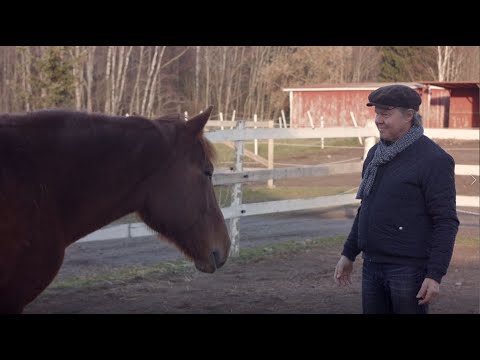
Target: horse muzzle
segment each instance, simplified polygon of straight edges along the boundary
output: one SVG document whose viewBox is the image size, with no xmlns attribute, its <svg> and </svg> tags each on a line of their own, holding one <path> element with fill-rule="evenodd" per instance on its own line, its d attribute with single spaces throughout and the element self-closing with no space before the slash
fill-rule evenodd
<svg viewBox="0 0 480 360">
<path fill-rule="evenodd" d="M 218 250 L 214 250 L 209 254 L 208 258 L 208 262 L 205 263 L 197 261 L 195 263 L 195 267 L 200 271 L 207 273 L 213 273 L 224 265 L 227 259 L 227 257 L 221 260 L 221 256 L 219 251 Z"/>
</svg>

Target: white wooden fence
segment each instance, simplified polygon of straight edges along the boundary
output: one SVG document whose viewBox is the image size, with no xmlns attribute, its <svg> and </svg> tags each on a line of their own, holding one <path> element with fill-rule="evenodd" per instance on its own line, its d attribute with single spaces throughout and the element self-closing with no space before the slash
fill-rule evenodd
<svg viewBox="0 0 480 360">
<path fill-rule="evenodd" d="M 324 176 L 339 174 L 358 173 L 362 168 L 362 162 L 337 164 L 333 164 L 273 169 L 273 143 L 269 159 L 272 163 L 271 169 L 263 169 L 243 172 L 244 141 L 259 139 L 292 139 L 337 138 L 378 137 L 378 131 L 375 127 L 355 128 L 338 127 L 332 128 L 290 129 L 286 128 L 275 129 L 267 124 L 271 128 L 244 128 L 245 122 L 237 121 L 234 129 L 210 131 L 204 135 L 212 142 L 235 141 L 236 161 L 234 172 L 224 173 L 214 173 L 212 180 L 214 185 L 234 185 L 231 206 L 221 209 L 225 219 L 230 220 L 230 233 L 232 240 L 232 256 L 237 255 L 239 250 L 239 235 L 237 223 L 240 217 L 246 216 L 348 205 L 359 203 L 354 193 L 319 197 L 306 199 L 296 199 L 256 203 L 242 204 L 242 184 L 248 182 L 310 176 Z M 103 239 L 142 236 L 154 233 L 141 223 L 119 225 L 115 231 L 111 227 L 99 230 L 78 241 L 90 241 Z M 449 129 L 425 129 L 425 134 L 431 138 L 445 139 L 480 140 L 479 130 Z M 479 207 L 480 200 L 478 196 L 466 196 L 458 195 L 457 200 L 457 207 Z M 456 165 L 456 174 L 478 176 L 480 171 L 478 165 Z M 227 123 L 233 127 L 230 122 L 210 122 L 206 125 L 227 127 Z M 266 126 L 260 122 L 246 123 L 251 126 Z M 375 142 L 365 141 L 365 146 L 372 146 Z"/>
<path fill-rule="evenodd" d="M 262 180 L 266 178 L 275 179 L 290 177 L 319 176 L 353 173 L 361 171 L 362 163 L 339 164 L 294 168 L 261 170 L 249 173 L 245 172 L 214 174 L 214 185 L 225 184 L 235 184 L 236 190 L 232 199 L 232 206 L 222 209 L 225 219 L 234 219 L 230 224 L 230 233 L 232 241 L 232 256 L 238 255 L 239 246 L 239 234 L 236 219 L 245 216 L 339 206 L 360 203 L 355 198 L 355 194 L 345 194 L 319 197 L 308 199 L 297 199 L 244 204 L 241 203 L 241 183 Z M 355 128 L 285 129 L 249 129 L 241 126 L 231 130 L 210 132 L 205 135 L 211 142 L 227 141 L 236 141 L 236 156 L 237 162 L 243 158 L 243 140 L 264 139 L 294 139 L 363 137 L 369 138 L 378 137 L 378 129 L 371 127 Z M 475 130 L 451 129 L 425 129 L 425 133 L 431 138 L 444 139 L 458 139 L 479 140 L 479 132 Z M 467 196 L 457 196 L 457 206 L 479 207 L 480 197 Z M 479 173 L 479 166 L 460 165 L 460 173 L 456 170 L 457 175 L 474 175 Z M 373 146 L 374 142 L 370 141 L 365 141 L 366 146 Z M 237 164 L 235 168 L 242 168 Z"/>
</svg>

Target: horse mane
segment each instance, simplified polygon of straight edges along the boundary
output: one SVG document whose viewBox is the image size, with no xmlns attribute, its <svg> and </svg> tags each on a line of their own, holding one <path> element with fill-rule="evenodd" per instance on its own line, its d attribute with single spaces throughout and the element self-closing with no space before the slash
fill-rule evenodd
<svg viewBox="0 0 480 360">
<path fill-rule="evenodd" d="M 162 116 L 154 121 L 144 117 L 137 115 L 127 117 L 110 115 L 99 113 L 91 113 L 79 111 L 73 111 L 61 109 L 49 109 L 26 113 L 0 114 L 0 122 L 3 127 L 41 128 L 48 127 L 46 128 L 68 129 L 72 130 L 79 127 L 90 128 L 93 133 L 112 126 L 117 127 L 120 123 L 126 133 L 131 126 L 138 128 L 147 129 L 152 127 L 157 128 L 161 122 L 172 123 L 185 123 L 184 116 L 179 113 Z M 198 139 L 207 159 L 214 163 L 217 158 L 217 153 L 214 146 L 204 135 L 204 130 L 199 134 Z M 63 121 L 68 118 L 68 122 Z"/>
</svg>

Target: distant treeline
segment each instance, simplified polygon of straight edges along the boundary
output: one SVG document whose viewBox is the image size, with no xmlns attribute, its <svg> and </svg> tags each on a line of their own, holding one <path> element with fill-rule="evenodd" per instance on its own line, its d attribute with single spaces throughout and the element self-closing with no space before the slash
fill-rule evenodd
<svg viewBox="0 0 480 360">
<path fill-rule="evenodd" d="M 277 119 L 280 111 L 288 106 L 287 94 L 280 90 L 285 87 L 331 83 L 408 81 L 434 80 L 445 81 L 480 81 L 480 46 L 387 46 L 383 47 L 353 46 L 319 46 L 315 47 L 281 46 L 23 46 L 2 46 L 0 50 L 0 112 L 20 112 L 46 108 L 59 107 L 123 115 L 135 113 L 149 117 L 175 112 L 197 113 L 211 104 L 215 106 L 215 115 L 222 111 L 227 120 L 235 109 L 237 117 L 251 117 L 255 113 L 262 119 Z"/>
</svg>

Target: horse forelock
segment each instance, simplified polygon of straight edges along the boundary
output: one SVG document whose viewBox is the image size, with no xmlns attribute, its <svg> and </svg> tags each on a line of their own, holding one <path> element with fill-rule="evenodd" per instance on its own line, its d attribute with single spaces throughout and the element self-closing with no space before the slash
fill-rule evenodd
<svg viewBox="0 0 480 360">
<path fill-rule="evenodd" d="M 200 143 L 205 154 L 206 159 L 207 159 L 214 164 L 217 159 L 217 153 L 216 149 L 212 143 L 202 134 L 199 138 Z"/>
</svg>

